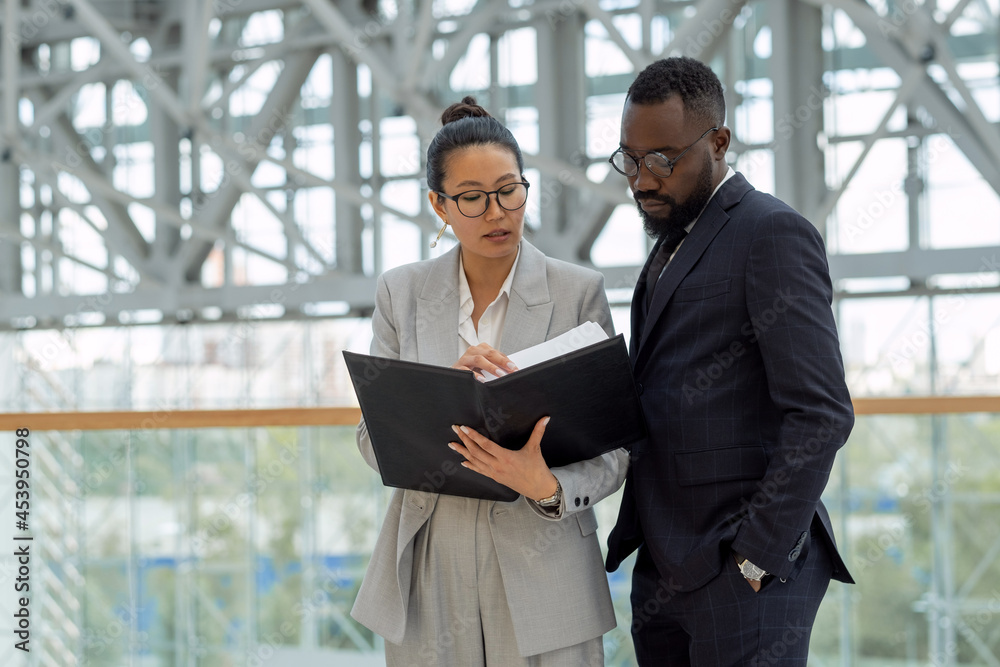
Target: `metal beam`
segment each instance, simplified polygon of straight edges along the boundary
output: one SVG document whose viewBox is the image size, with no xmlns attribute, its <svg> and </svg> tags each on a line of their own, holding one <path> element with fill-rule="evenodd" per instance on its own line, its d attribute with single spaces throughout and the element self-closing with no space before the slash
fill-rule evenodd
<svg viewBox="0 0 1000 667">
<path fill-rule="evenodd" d="M 425 132 L 432 133 L 435 128 L 436 107 L 421 93 L 406 94 L 398 76 L 390 65 L 372 47 L 362 48 L 351 47 L 356 37 L 351 25 L 337 7 L 325 0 L 304 0 L 304 4 L 309 7 L 315 16 L 347 50 L 348 55 L 367 66 L 371 73 L 373 82 L 381 91 L 409 113 Z"/>
<path fill-rule="evenodd" d="M 767 8 L 772 36 L 772 51 L 769 63 L 773 89 L 774 123 L 775 195 L 808 218 L 825 234 L 827 216 L 816 211 L 826 191 L 824 176 L 824 156 L 817 144 L 817 137 L 824 131 L 823 53 L 822 46 L 815 36 L 822 32 L 822 13 L 820 9 L 803 4 L 795 0 L 769 0 Z"/>
<path fill-rule="evenodd" d="M 362 314 L 371 313 L 371 297 L 375 289 L 375 277 L 331 272 L 323 277 L 306 283 L 290 283 L 278 285 L 252 285 L 206 288 L 199 286 L 168 286 L 123 293 L 111 292 L 93 295 L 51 295 L 43 299 L 14 296 L 0 298 L 0 329 L 20 329 L 25 318 L 33 318 L 35 328 L 62 328 L 70 322 L 78 323 L 81 314 L 97 314 L 105 316 L 104 326 L 134 323 L 136 311 L 160 310 L 163 314 L 162 322 L 186 322 L 201 318 L 204 309 L 219 309 L 222 315 L 204 321 L 270 318 L 272 313 L 262 316 L 253 313 L 276 307 L 284 308 L 283 320 L 307 317 L 304 311 L 308 304 L 338 303 L 343 305 L 344 313 Z"/>
<path fill-rule="evenodd" d="M 569 166 L 564 156 L 586 156 L 586 130 L 584 118 L 577 110 L 586 107 L 584 40 L 585 17 L 578 12 L 562 17 L 549 30 L 537 30 L 538 72 L 537 99 L 538 115 L 539 155 L 525 161 L 540 169 L 539 198 L 539 226 L 535 237 L 539 246 L 557 257 L 573 260 L 583 240 L 569 241 L 571 222 L 580 212 L 580 190 L 568 187 L 571 173 L 589 183 L 579 168 L 564 169 Z M 547 160 L 545 156 L 559 156 L 564 159 Z"/>
<path fill-rule="evenodd" d="M 664 55 L 682 55 L 709 62 L 713 59 L 720 46 L 724 44 L 726 36 L 745 5 L 747 0 L 703 0 L 694 4 L 695 14 L 689 19 L 681 23 L 674 33 L 670 42 L 664 50 Z"/>
<path fill-rule="evenodd" d="M 99 39 L 109 58 L 126 65 L 135 80 L 141 82 L 144 87 L 157 102 L 162 105 L 171 118 L 181 126 L 188 126 L 189 116 L 183 104 L 155 70 L 137 61 L 131 51 L 123 44 L 120 33 L 116 32 L 110 24 L 93 6 L 89 0 L 67 0 L 75 9 L 75 16 Z"/>
<path fill-rule="evenodd" d="M 101 168 L 94 160 L 90 152 L 89 141 L 79 135 L 68 118 L 64 115 L 56 118 L 49 127 L 56 154 L 63 159 L 57 161 L 51 156 L 34 153 L 25 153 L 24 159 L 34 172 L 56 192 L 60 192 L 58 184 L 58 172 L 65 172 L 77 175 L 76 171 L 92 174 L 93 178 L 106 180 Z M 92 201 L 100 209 L 107 224 L 104 232 L 109 242 L 109 248 L 122 255 L 139 273 L 156 282 L 162 281 L 162 277 L 147 269 L 149 245 L 136 227 L 127 209 L 127 202 L 103 196 L 99 189 L 87 187 Z M 110 154 L 105 160 L 112 161 Z M 106 134 L 100 133 L 103 140 Z"/>
<path fill-rule="evenodd" d="M 875 143 L 885 138 L 888 133 L 888 124 L 898 108 L 907 103 L 914 97 L 922 79 L 926 74 L 922 68 L 915 66 L 904 76 L 893 100 L 888 109 L 884 112 L 876 129 L 864 138 L 862 150 L 849 169 L 846 175 L 835 189 L 829 191 L 816 208 L 815 221 L 825 221 L 832 212 L 840 198 L 846 190 L 874 147 Z"/>
<path fill-rule="evenodd" d="M 851 278 L 875 278 L 904 276 L 916 281 L 925 282 L 930 276 L 953 274 L 995 273 L 1000 270 L 1000 246 L 971 248 L 931 249 L 913 248 L 904 251 L 863 254 L 839 254 L 829 256 L 831 279 L 836 280 Z"/>
<path fill-rule="evenodd" d="M 935 24 L 911 36 L 903 30 L 904 26 L 916 24 L 918 14 L 921 21 L 934 23 L 931 19 L 921 13 L 925 10 L 914 4 L 914 11 L 908 15 L 904 13 L 898 23 L 881 17 L 867 4 L 850 0 L 807 0 L 818 6 L 830 5 L 844 11 L 865 35 L 868 48 L 887 66 L 892 67 L 905 81 L 914 67 L 924 67 L 941 54 L 948 54 L 941 46 L 945 43 L 940 36 L 934 36 L 934 31 L 941 29 Z M 977 104 L 960 110 L 938 83 L 924 72 L 920 77 L 914 97 L 936 121 L 940 131 L 949 135 L 996 192 L 1000 195 L 1000 139 L 993 130 L 987 130 L 979 119 L 983 115 Z"/>
<path fill-rule="evenodd" d="M 343 52 L 336 50 L 331 53 L 333 98 L 330 107 L 330 120 L 334 134 L 333 166 L 335 181 L 359 192 L 362 181 L 359 169 L 359 148 L 361 144 L 361 132 L 359 128 L 361 111 L 356 93 L 358 84 L 357 67 Z M 353 201 L 339 192 L 335 192 L 334 220 L 336 265 L 340 270 L 352 273 L 363 273 L 362 238 L 364 226 L 358 201 Z"/>
<path fill-rule="evenodd" d="M 11 149 L 18 134 L 18 109 L 20 94 L 19 72 L 21 57 L 20 45 L 16 39 L 4 38 L 2 42 L 2 69 L 1 74 L 3 83 L 0 110 L 2 118 L 2 140 L 0 144 L 0 213 L 0 232 L 19 232 L 21 211 L 20 200 L 20 169 L 12 159 Z M 21 294 L 21 274 L 22 270 L 20 244 L 0 239 L 0 294 Z M 20 2 L 7 1 L 5 5 L 4 14 L 5 27 L 19 25 Z"/>
<path fill-rule="evenodd" d="M 644 41 L 639 49 L 632 47 L 625 39 L 613 21 L 612 15 L 603 9 L 597 0 L 581 0 L 581 7 L 588 17 L 599 22 L 604 28 L 611 40 L 630 61 L 636 71 L 642 70 L 654 60 L 650 52 L 650 46 L 648 41 Z"/>
<path fill-rule="evenodd" d="M 259 113 L 248 129 L 245 140 L 238 151 L 222 150 L 222 157 L 226 160 L 225 169 L 228 176 L 238 169 L 246 174 L 252 174 L 268 149 L 274 136 L 289 127 L 291 109 L 320 52 L 315 51 L 297 55 L 287 60 L 281 74 Z M 226 233 L 231 213 L 242 193 L 237 183 L 230 179 L 208 196 L 208 202 L 198 215 L 206 221 L 206 226 L 220 236 Z M 196 284 L 200 279 L 201 266 L 211 250 L 211 244 L 200 243 L 191 239 L 180 247 L 172 262 L 177 267 L 183 267 L 184 281 Z M 229 140 L 221 137 L 218 132 L 208 127 L 206 123 L 199 123 L 199 131 L 212 141 L 213 146 L 226 145 Z"/>
</svg>

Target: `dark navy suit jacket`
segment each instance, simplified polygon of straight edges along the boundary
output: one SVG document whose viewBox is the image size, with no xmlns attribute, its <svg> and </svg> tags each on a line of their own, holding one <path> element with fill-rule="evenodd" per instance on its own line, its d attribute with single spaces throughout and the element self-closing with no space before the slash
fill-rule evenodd
<svg viewBox="0 0 1000 667">
<path fill-rule="evenodd" d="M 618 522 L 609 537 L 608 571 L 645 542 L 662 577 L 676 590 L 694 590 L 718 575 L 732 549 L 779 578 L 793 579 L 805 561 L 812 532 L 831 554 L 836 580 L 853 582 L 837 551 L 827 511 L 820 501 L 838 449 L 846 442 L 854 421 L 831 303 L 832 289 L 823 239 L 812 224 L 778 199 L 757 191 L 738 172 L 717 191 L 661 276 L 647 314 L 645 304 L 648 261 L 637 283 L 632 304 L 631 360 L 648 426 L 649 438 L 634 447 Z"/>
</svg>

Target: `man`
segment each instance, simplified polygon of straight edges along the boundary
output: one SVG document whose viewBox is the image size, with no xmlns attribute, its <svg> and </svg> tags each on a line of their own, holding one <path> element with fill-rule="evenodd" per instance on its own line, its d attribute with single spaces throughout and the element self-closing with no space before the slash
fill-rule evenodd
<svg viewBox="0 0 1000 667">
<path fill-rule="evenodd" d="M 831 305 L 832 289 L 822 237 L 806 219 L 772 196 L 757 191 L 724 160 L 730 138 L 721 83 L 708 66 L 689 58 L 666 58 L 647 67 L 629 88 L 623 113 L 620 147 L 610 161 L 627 178 L 648 233 L 659 238 L 636 285 L 632 303 L 630 355 L 649 430 L 648 439 L 634 448 L 618 522 L 609 538 L 608 570 L 613 572 L 630 553 L 639 549 L 632 577 L 633 636 L 639 665 L 806 665 L 811 627 L 831 578 L 854 583 L 835 547 L 829 516 L 820 500 L 837 452 L 849 434 L 854 422 Z"/>
</svg>

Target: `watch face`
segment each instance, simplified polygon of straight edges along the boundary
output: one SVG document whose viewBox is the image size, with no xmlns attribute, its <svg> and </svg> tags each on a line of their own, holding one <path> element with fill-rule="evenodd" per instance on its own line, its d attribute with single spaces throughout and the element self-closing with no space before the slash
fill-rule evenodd
<svg viewBox="0 0 1000 667">
<path fill-rule="evenodd" d="M 740 570 L 745 578 L 756 581 L 760 581 L 767 573 L 761 568 L 751 563 L 747 560 L 744 560 L 740 565 Z"/>
</svg>

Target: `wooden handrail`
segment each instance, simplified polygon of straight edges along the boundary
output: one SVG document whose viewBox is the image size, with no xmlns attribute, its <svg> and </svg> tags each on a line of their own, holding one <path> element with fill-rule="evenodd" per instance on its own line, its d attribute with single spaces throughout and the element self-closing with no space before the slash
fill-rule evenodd
<svg viewBox="0 0 1000 667">
<path fill-rule="evenodd" d="M 0 414 L 0 432 L 24 428 L 34 431 L 175 429 L 255 427 L 268 426 L 355 426 L 361 418 L 360 408 L 353 407 L 307 408 L 138 411 L 29 413 Z"/>
<path fill-rule="evenodd" d="M 856 415 L 899 414 L 944 414 L 967 413 L 1000 413 L 1000 396 L 919 396 L 857 398 L 853 401 Z"/>
<path fill-rule="evenodd" d="M 182 429 L 208 428 L 233 428 L 275 426 L 355 426 L 362 415 L 358 407 L 308 407 L 303 408 L 144 411 L 0 413 L 0 432 L 26 428 L 32 431 Z M 1000 396 L 906 396 L 908 397 L 854 398 L 855 411 L 857 415 L 992 413 L 1000 413 Z"/>
</svg>

